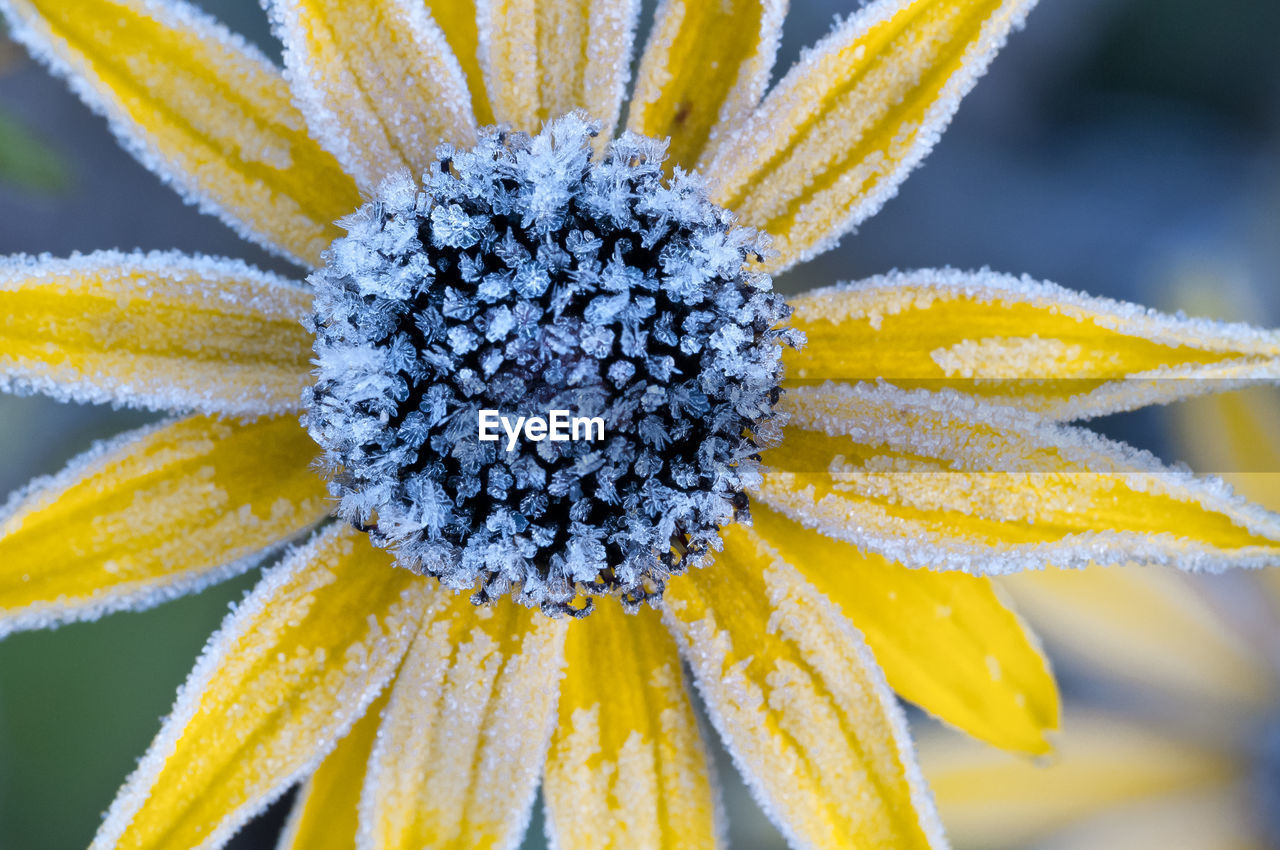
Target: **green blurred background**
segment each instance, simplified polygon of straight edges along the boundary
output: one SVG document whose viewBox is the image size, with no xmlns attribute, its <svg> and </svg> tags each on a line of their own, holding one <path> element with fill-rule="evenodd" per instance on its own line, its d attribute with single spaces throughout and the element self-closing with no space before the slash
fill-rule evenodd
<svg viewBox="0 0 1280 850">
<path fill-rule="evenodd" d="M 1280 5 L 1276 0 L 1045 0 L 969 100 L 934 155 L 883 212 L 840 248 L 778 281 L 785 292 L 900 268 L 943 265 L 1022 272 L 1088 292 L 1172 307 L 1169 282 L 1208 270 L 1257 323 L 1280 325 Z M 253 574 L 202 594 L 148 611 L 0 641 L 0 849 L 37 850 L 86 846 L 117 787 L 148 743 L 204 641 L 257 576 Z M 216 220 L 200 216 L 117 148 L 105 126 L 21 50 L 0 38 L 0 253 L 56 253 L 107 248 L 180 249 L 238 256 L 287 273 L 292 269 L 241 242 Z M 2 398 L 0 406 L 0 489 L 13 490 L 34 475 L 51 473 L 94 440 L 148 421 L 145 415 L 96 407 L 61 406 L 38 398 Z M 735 848 L 783 847 L 720 754 Z M 780 67 L 784 67 L 854 3 L 794 0 Z M 256 0 L 207 0 L 202 6 L 277 55 Z M 1103 422 L 1109 432 L 1169 456 L 1161 412 L 1153 411 Z M 270 847 L 284 809 L 278 806 L 236 838 L 236 847 Z M 527 846 L 542 846 L 540 823 L 535 820 Z"/>
</svg>

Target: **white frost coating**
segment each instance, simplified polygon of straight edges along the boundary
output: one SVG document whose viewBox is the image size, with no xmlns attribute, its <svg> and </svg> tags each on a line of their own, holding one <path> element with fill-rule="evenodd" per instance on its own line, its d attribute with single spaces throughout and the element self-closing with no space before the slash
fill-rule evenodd
<svg viewBox="0 0 1280 850">
<path fill-rule="evenodd" d="M 702 160 L 711 159 L 718 141 L 732 141 L 765 93 L 774 66 L 788 4 L 787 0 L 760 0 L 761 17 L 757 48 L 739 67 L 737 77 L 722 103 L 716 120 L 710 129 Z M 628 127 L 637 132 L 644 132 L 643 114 L 662 99 L 664 91 L 673 77 L 669 58 L 690 4 L 698 0 L 663 0 L 655 14 L 655 20 L 641 58 L 636 87 L 632 97 Z"/>
<path fill-rule="evenodd" d="M 479 62 L 498 123 L 532 134 L 543 124 L 580 109 L 602 124 L 602 132 L 595 139 L 596 150 L 603 152 L 616 125 L 630 75 L 634 39 L 641 3 L 637 0 L 565 0 L 558 2 L 476 0 Z"/>
<path fill-rule="evenodd" d="M 866 321 L 877 330 L 885 318 L 913 310 L 944 309 L 947 301 L 964 298 L 990 304 L 996 310 L 1020 304 L 1163 346 L 1238 355 L 1234 358 L 1213 364 L 1174 363 L 1162 368 L 1134 372 L 1068 398 L 1053 396 L 996 396 L 995 401 L 1034 409 L 1041 414 L 1060 421 L 1088 418 L 1206 393 L 1234 389 L 1259 381 L 1280 381 L 1280 333 L 1243 324 L 1166 314 L 1135 304 L 1086 295 L 1048 282 L 996 273 L 984 268 L 975 272 L 944 268 L 892 273 L 815 290 L 790 300 L 796 321 L 803 323 Z M 1051 361 L 1055 340 L 1030 336 L 968 340 L 932 353 L 934 361 L 951 377 L 967 379 L 1024 379 L 1089 378 L 1095 375 L 1056 371 Z M 1076 358 L 1071 351 L 1061 350 L 1067 362 Z M 891 381 L 897 376 L 881 375 Z"/>
<path fill-rule="evenodd" d="M 408 836 L 430 834 L 443 844 L 469 839 L 502 850 L 518 846 L 526 830 L 554 725 L 564 660 L 565 623 L 516 613 L 518 623 L 526 623 L 517 651 L 505 654 L 503 636 L 490 634 L 481 624 L 497 615 L 492 608 L 460 603 L 454 593 L 441 587 L 433 596 L 425 622 L 408 653 L 382 717 L 360 797 L 357 848 L 368 850 L 405 842 Z M 427 830 L 415 819 L 421 816 L 432 822 Z"/>
<path fill-rule="evenodd" d="M 445 36 L 422 1 L 388 0 L 349 13 L 336 21 L 324 21 L 323 4 L 305 4 L 299 0 L 263 0 L 274 31 L 284 46 L 285 75 L 310 133 L 356 181 L 363 193 L 369 196 L 385 178 L 403 169 L 420 173 L 441 141 L 464 147 L 475 143 L 475 122 L 465 76 Z"/>
<path fill-rule="evenodd" d="M 571 653 L 570 675 L 576 677 L 572 707 L 560 706 L 560 722 L 545 769 L 543 787 L 549 844 L 569 850 L 593 850 L 597 847 L 704 850 L 727 847 L 720 819 L 723 813 L 703 733 L 692 704 L 676 645 L 660 620 L 650 624 L 616 625 L 630 634 L 599 635 L 589 641 L 577 640 L 578 653 Z M 628 644 L 635 648 L 634 666 L 624 660 L 621 671 L 600 682 L 590 681 L 614 653 L 626 654 Z M 628 733 L 620 742 L 614 732 Z"/>
<path fill-rule="evenodd" d="M 590 4 L 586 66 L 583 71 L 582 94 L 584 102 L 579 105 L 601 121 L 602 131 L 596 142 L 597 150 L 603 150 L 618 122 L 630 77 L 634 43 L 640 10 L 640 0 L 614 0 L 610 2 L 597 1 Z M 553 114 L 550 118 L 560 117 Z"/>
<path fill-rule="evenodd" d="M 18 631 L 54 628 L 72 622 L 92 621 L 119 611 L 141 611 L 189 594 L 197 593 L 208 587 L 241 574 L 268 560 L 290 541 L 282 541 L 238 560 L 202 571 L 169 576 L 167 582 L 127 588 L 115 587 L 105 589 L 86 600 L 78 601 L 74 606 L 61 599 L 35 604 L 0 615 L 0 639 Z M 42 493 L 63 491 L 83 478 L 89 469 L 105 458 L 171 425 L 175 420 L 169 420 L 94 443 L 90 448 L 73 459 L 58 473 L 33 479 L 10 495 L 0 511 L 0 533 L 8 525 L 15 515 L 31 501 L 39 499 Z"/>
<path fill-rule="evenodd" d="M 24 46 L 54 74 L 66 80 L 69 87 L 90 109 L 104 117 L 119 143 L 144 166 L 177 192 L 184 202 L 220 219 L 241 237 L 304 268 L 310 266 L 309 262 L 256 230 L 252 223 L 211 197 L 199 184 L 198 176 L 176 167 L 112 95 L 110 88 L 95 75 L 89 63 L 73 55 L 65 41 L 55 36 L 28 0 L 0 0 L 0 13 L 9 25 L 9 35 Z M 247 67 L 257 67 L 262 74 L 279 75 L 279 70 L 258 49 L 202 11 L 181 0 L 131 0 L 135 6 L 167 27 L 190 31 L 229 50 L 239 53 Z M 287 152 L 276 151 L 276 155 L 288 156 Z M 284 121 L 288 116 L 273 116 Z"/>
<path fill-rule="evenodd" d="M 775 562 L 763 572 L 771 610 L 766 629 L 794 646 L 836 701 L 825 709 L 841 713 L 856 728 L 866 728 L 855 715 L 860 701 L 876 702 L 880 716 L 887 722 L 922 831 L 933 850 L 947 850 L 949 845 L 931 793 L 918 764 L 906 719 L 863 635 L 791 566 L 766 545 Z M 713 610 L 702 621 L 684 622 L 670 606 L 680 604 L 666 598 L 664 618 L 692 672 L 699 693 L 707 707 L 709 717 L 755 800 L 793 848 L 821 850 L 820 846 L 804 839 L 787 819 L 787 801 L 778 797 L 789 778 L 758 773 L 769 757 L 749 733 L 766 729 L 763 715 L 751 724 L 744 722 L 750 714 L 764 715 L 766 702 L 771 710 L 787 712 L 785 691 L 806 673 L 788 662 L 778 661 L 764 681 L 771 693 L 760 687 L 761 677 L 747 678 L 746 665 L 767 663 L 767 659 L 742 658 L 727 672 L 723 664 L 735 654 L 733 632 L 718 623 Z M 824 780 L 835 781 L 844 771 L 826 760 L 814 768 Z M 835 717 L 809 715 L 793 718 L 799 726 L 810 726 Z M 802 703 L 789 703 L 791 709 L 806 709 Z M 828 801 L 837 807 L 854 801 Z"/>
<path fill-rule="evenodd" d="M 760 0 L 762 7 L 759 48 L 740 69 L 738 78 L 722 105 L 717 121 L 710 130 L 706 150 L 699 161 L 711 161 L 718 145 L 723 141 L 731 142 L 742 129 L 754 109 L 758 106 L 766 91 L 775 63 L 787 10 L 788 0 Z"/>
<path fill-rule="evenodd" d="M 180 369 L 163 355 L 133 356 L 104 349 L 100 352 L 68 352 L 61 362 L 15 358 L 12 354 L 0 353 L 0 390 L 18 394 L 42 393 L 56 399 L 164 411 L 190 411 L 251 417 L 298 410 L 302 390 L 310 380 L 305 372 L 281 371 L 280 364 L 189 361 Z M 101 251 L 58 259 L 49 255 L 0 257 L 0 295 L 47 288 L 54 292 L 93 293 L 113 297 L 120 308 L 135 299 L 144 304 L 153 299 L 190 304 L 192 322 L 200 322 L 196 309 L 224 311 L 229 316 L 263 322 L 300 323 L 310 308 L 310 291 L 299 284 L 236 260 L 169 252 L 132 253 Z M 82 369 L 71 366 L 77 360 L 83 361 Z M 209 344 L 219 342 L 209 333 Z M 209 332 L 197 324 L 193 330 Z"/>
<path fill-rule="evenodd" d="M 519 0 L 505 4 L 500 0 L 475 0 L 477 27 L 477 58 L 493 112 L 498 123 L 528 132 L 533 131 L 538 106 L 540 77 L 536 42 L 537 16 L 534 0 Z M 514 30 L 523 39 L 518 43 L 507 34 Z M 500 18 L 497 13 L 500 8 L 506 13 Z"/>
<path fill-rule="evenodd" d="M 1229 549 L 1167 533 L 1156 534 L 1121 531 L 1063 530 L 1060 539 L 1011 545 L 958 536 L 947 524 L 947 513 L 1003 522 L 1021 522 L 1034 530 L 1039 508 L 1056 511 L 1057 522 L 1096 503 L 1100 485 L 1122 486 L 1134 493 L 1168 497 L 1219 515 L 1255 537 L 1280 543 L 1280 517 L 1235 495 L 1223 481 L 1164 466 L 1151 454 L 1107 440 L 1087 430 L 1046 422 L 1025 411 L 985 403 L 956 392 L 905 391 L 886 384 L 829 384 L 791 389 L 780 406 L 791 415 L 791 428 L 849 437 L 859 446 L 916 456 L 922 460 L 897 459 L 924 471 L 901 473 L 870 465 L 866 473 L 832 467 L 833 492 L 821 497 L 788 471 L 770 471 L 751 495 L 807 527 L 909 566 L 997 575 L 1027 569 L 1129 563 L 1174 564 L 1185 570 L 1219 570 L 1231 567 L 1260 567 L 1276 561 L 1278 545 L 1256 544 Z M 1018 487 L 1048 485 L 1056 491 L 1031 506 Z M 950 484 L 939 476 L 963 476 L 970 497 L 961 499 Z M 898 504 L 927 511 L 920 519 L 906 519 L 896 513 Z M 1077 529 L 1089 529 L 1091 517 L 1078 513 Z"/>
<path fill-rule="evenodd" d="M 940 139 L 966 94 L 974 87 L 1013 32 L 1021 29 L 1036 0 L 1009 0 L 987 18 L 977 39 L 966 50 L 958 69 L 948 78 L 918 127 L 899 128 L 915 131 L 910 143 L 895 154 L 892 171 L 875 181 L 874 187 L 828 228 L 826 235 L 794 255 L 775 273 L 829 250 L 896 195 L 906 176 L 920 164 Z M 838 52 L 871 29 L 918 4 L 922 0 L 877 0 L 840 21 L 830 34 L 802 53 L 801 57 L 736 133 L 728 137 L 699 162 L 699 171 L 714 178 L 728 177 L 712 196 L 718 198 L 742 185 L 757 167 L 773 158 L 791 139 L 778 139 L 777 116 L 809 111 L 816 105 L 803 100 L 803 83 L 821 57 Z"/>
<path fill-rule="evenodd" d="M 247 597 L 226 616 L 218 631 L 212 635 L 178 694 L 163 727 L 116 796 L 89 850 L 112 850 L 147 801 L 153 783 L 175 751 L 185 729 L 198 711 L 203 693 L 227 659 L 227 655 L 244 628 L 270 608 L 280 593 L 306 571 L 321 569 L 315 561 L 336 536 L 349 532 L 345 527 L 332 526 L 316 534 L 307 544 L 295 548 L 283 562 L 269 569 Z M 311 774 L 369 707 L 392 676 L 407 645 L 405 640 L 395 652 L 387 652 L 388 646 L 373 647 L 373 655 L 382 650 L 377 670 L 370 670 L 368 660 L 358 664 L 358 671 L 370 678 L 344 707 L 349 715 L 331 729 L 329 734 L 314 742 L 311 756 L 286 776 L 277 777 L 275 788 L 226 817 L 200 844 L 198 850 L 212 850 L 225 844 L 245 823 L 285 793 L 298 780 Z M 372 626 L 372 632 L 384 627 L 371 612 L 367 619 L 353 618 L 353 629 Z M 403 630 L 406 624 L 389 615 L 385 627 L 390 631 Z"/>
<path fill-rule="evenodd" d="M 1280 332 L 1256 328 L 1247 324 L 1169 315 L 1140 305 L 1075 292 L 1053 283 L 1036 280 L 1026 275 L 1018 276 L 997 273 L 985 268 L 974 272 L 944 268 L 892 272 L 857 282 L 848 282 L 813 290 L 792 300 L 795 319 L 806 322 L 827 321 L 835 323 L 852 319 L 874 319 L 878 315 L 892 315 L 903 310 L 924 308 L 935 301 L 963 297 L 988 302 L 1026 304 L 1055 312 L 1125 334 L 1138 336 L 1163 344 L 1280 357 Z"/>
</svg>

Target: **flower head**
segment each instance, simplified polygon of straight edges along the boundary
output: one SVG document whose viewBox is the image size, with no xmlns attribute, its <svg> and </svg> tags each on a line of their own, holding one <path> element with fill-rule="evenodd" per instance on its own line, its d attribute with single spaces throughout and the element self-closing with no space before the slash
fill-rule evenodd
<svg viewBox="0 0 1280 850">
<path fill-rule="evenodd" d="M 1030 567 L 1138 560 L 1218 569 L 1263 563 L 1280 549 L 1280 519 L 1228 491 L 1065 422 L 1280 375 L 1280 334 L 1167 316 L 1023 279 L 931 269 L 836 286 L 780 303 L 765 280 L 833 244 L 881 206 L 934 143 L 966 93 L 1031 7 L 1031 0 L 876 0 L 842 21 L 769 89 L 785 4 L 777 0 L 660 3 L 617 141 L 640 3 L 629 0 L 270 0 L 266 6 L 284 45 L 284 72 L 182 0 L 0 0 L 13 32 L 107 118 L 128 147 L 194 202 L 309 271 L 308 286 L 229 261 L 172 254 L 13 258 L 0 265 L 4 388 L 171 411 L 177 418 L 104 445 L 13 497 L 0 522 L 0 633 L 143 607 L 254 566 L 305 534 L 212 638 L 155 741 L 107 813 L 95 847 L 215 847 L 290 786 L 303 783 L 283 847 L 512 847 L 522 836 L 540 782 L 557 847 L 712 847 L 720 844 L 717 798 L 681 666 L 687 662 L 715 727 L 765 809 L 795 847 L 945 847 L 894 692 L 980 738 L 1017 751 L 1044 752 L 1059 715 L 1054 682 L 1035 643 L 986 576 Z M 564 396 L 614 429 L 595 445 L 494 448 L 466 439 L 473 404 L 550 404 Z M 576 606 L 575 593 L 595 598 L 589 618 L 544 617 Z M 337 503 L 313 470 L 320 455 Z"/>
<path fill-rule="evenodd" d="M 333 243 L 324 268 L 312 275 L 318 382 L 306 394 L 305 426 L 325 451 L 340 516 L 367 531 L 374 542 L 395 552 L 398 562 L 487 601 L 511 591 L 548 613 L 590 611 L 568 605 L 581 593 L 618 595 L 629 608 L 660 595 L 669 575 L 681 573 L 719 541 L 719 528 L 748 515 L 745 489 L 758 481 L 758 451 L 777 439 L 774 407 L 781 394 L 780 340 L 795 341 L 798 335 L 777 327 L 790 313 L 765 274 L 750 269 L 767 251 L 765 239 L 710 202 L 700 181 L 682 172 L 663 180 L 664 143 L 629 133 L 611 143 L 597 162 L 591 156 L 599 126 L 573 114 L 551 121 L 538 136 L 491 130 L 472 151 L 442 147 L 421 188 L 407 175 L 384 182 L 377 199 L 343 222 L 349 234 Z M 478 424 L 487 409 L 523 418 L 558 409 L 601 421 L 599 440 L 482 441 Z"/>
</svg>

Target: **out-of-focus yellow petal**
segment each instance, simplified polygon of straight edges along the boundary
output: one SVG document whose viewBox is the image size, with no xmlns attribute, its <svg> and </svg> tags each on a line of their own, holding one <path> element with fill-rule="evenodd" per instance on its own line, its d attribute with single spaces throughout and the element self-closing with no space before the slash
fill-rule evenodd
<svg viewBox="0 0 1280 850">
<path fill-rule="evenodd" d="M 426 0 L 426 6 L 446 37 L 465 75 L 476 120 L 482 126 L 495 123 L 479 58 L 479 43 L 476 0 Z"/>
<path fill-rule="evenodd" d="M 948 831 L 957 845 L 990 848 L 1024 846 L 1069 824 L 1111 809 L 1119 810 L 1141 800 L 1177 793 L 1218 788 L 1235 777 L 1236 767 L 1228 756 L 1203 748 L 1183 738 L 1159 734 L 1132 721 L 1068 710 L 1064 734 L 1056 757 L 1049 763 L 1033 763 L 938 730 L 917 736 L 921 762 L 933 788 Z M 1097 844 L 1096 848 L 1130 848 L 1128 844 Z"/>
<path fill-rule="evenodd" d="M 706 146 L 736 131 L 764 95 L 777 51 L 788 0 L 728 0 L 724 2 L 703 2 L 699 0 L 665 0 L 658 9 L 656 21 L 641 58 L 637 81 L 629 108 L 628 129 L 655 138 L 671 137 L 669 164 L 693 169 Z"/>
<path fill-rule="evenodd" d="M 1156 458 L 1081 429 L 1044 422 L 1034 413 L 986 404 L 955 392 L 905 391 L 885 384 L 830 384 L 789 389 L 780 405 L 791 417 L 779 446 L 764 453 L 764 479 L 751 496 L 811 528 L 909 566 L 997 574 L 1051 566 L 1082 567 L 1091 564 L 1159 563 L 1197 570 L 1266 566 L 1280 556 L 1280 517 L 1243 501 L 1220 482 L 1163 466 Z"/>
<path fill-rule="evenodd" d="M 1241 391 L 1208 398 L 1190 400 L 1174 409 L 1173 419 L 1182 455 L 1194 469 L 1220 476 L 1248 498 L 1272 510 L 1280 511 L 1280 392 L 1270 387 L 1254 387 Z"/>
<path fill-rule="evenodd" d="M 1239 325 L 1161 315 L 1137 306 L 1074 293 L 1054 285 L 985 272 L 972 274 L 950 270 L 923 270 L 819 290 L 793 299 L 794 324 L 809 337 L 804 349 L 784 352 L 788 379 L 793 382 L 885 380 L 902 386 L 958 389 L 998 403 L 1019 406 L 1059 420 L 1096 416 L 1234 387 L 1261 379 L 1280 380 L 1280 333 Z"/>
<path fill-rule="evenodd" d="M 1019 606 L 1056 650 L 1087 664 L 1090 668 L 1160 688 L 1184 703 L 1195 703 L 1217 714 L 1230 709 L 1240 712 L 1263 707 L 1276 698 L 1274 674 L 1265 658 L 1239 635 L 1186 576 L 1161 568 L 1128 567 L 1116 569 L 1092 568 L 1080 571 L 1044 570 L 1005 579 Z"/>
<path fill-rule="evenodd" d="M 16 257 L 0 262 L 0 388 L 19 392 L 40 391 L 62 400 L 102 402 L 152 409 L 254 415 L 296 410 L 309 377 L 310 336 L 300 322 L 310 309 L 311 295 L 301 287 L 234 261 L 169 254 L 127 254 L 103 252 L 61 260 Z"/>
<path fill-rule="evenodd" d="M 560 850 L 670 850 L 722 847 L 716 826 L 716 802 L 707 756 L 684 684 L 676 645 L 655 611 L 647 608 L 629 616 L 614 599 L 602 598 L 591 615 L 569 628 L 566 651 L 567 671 L 560 698 L 559 717 L 548 758 L 544 788 L 548 814 L 548 830 Z"/>
<path fill-rule="evenodd" d="M 417 628 L 435 584 L 407 570 L 393 568 L 388 553 L 373 548 L 365 536 L 345 525 L 335 525 L 271 570 L 210 641 L 153 744 L 112 805 L 93 844 L 94 850 L 148 848 L 209 848 L 221 846 L 240 825 L 317 766 L 321 759 L 365 712 L 397 667 Z"/>
<path fill-rule="evenodd" d="M 293 417 L 272 418 L 246 425 L 196 417 L 137 432 L 99 446 L 72 462 L 58 476 L 37 480 L 15 496 L 0 517 L 0 634 L 99 616 L 110 611 L 149 607 L 250 568 L 264 554 L 325 517 L 328 506 L 323 483 L 309 467 L 317 449 Z"/>
<path fill-rule="evenodd" d="M 1190 400 L 1173 408 L 1173 422 L 1181 456 L 1197 471 L 1217 474 L 1244 496 L 1271 510 L 1280 512 L 1280 413 L 1280 392 L 1271 387 L 1252 387 L 1238 392 Z M 1272 601 L 1273 614 L 1280 614 L 1280 570 L 1268 569 L 1259 574 L 1259 583 L 1265 586 Z"/>
<path fill-rule="evenodd" d="M 714 564 L 673 579 L 664 594 L 669 623 L 681 641 L 712 719 L 758 800 L 793 846 L 816 848 L 881 848 L 885 850 L 945 846 L 929 792 L 920 777 L 904 719 L 860 633 L 749 528 L 733 525 L 724 533 L 724 551 Z"/>
<path fill-rule="evenodd" d="M 523 835 L 542 770 L 553 721 L 563 661 L 566 620 L 553 620 L 505 598 L 485 607 L 472 606 L 467 595 L 439 590 L 394 684 L 372 754 L 360 804 L 359 847 L 365 850 L 512 848 Z"/>
<path fill-rule="evenodd" d="M 617 122 L 629 74 L 636 23 L 640 5 L 638 0 L 479 0 L 480 41 L 485 63 L 489 96 L 497 120 L 527 132 L 537 132 L 541 123 L 579 108 L 602 122 L 601 144 L 608 138 Z"/>
<path fill-rule="evenodd" d="M 94 109 L 105 115 L 119 138 L 139 160 L 206 212 L 216 213 L 241 234 L 307 264 L 318 265 L 321 251 L 340 233 L 332 222 L 356 209 L 360 201 L 354 184 L 334 159 L 307 135 L 305 124 L 280 73 L 253 48 L 200 11 L 179 0 L 0 0 L 15 37 L 69 81 L 76 92 Z"/>
<path fill-rule="evenodd" d="M 358 805 L 366 769 L 389 692 L 384 691 L 302 786 L 277 846 L 277 850 L 353 850 L 356 844 L 358 827 Z"/>
<path fill-rule="evenodd" d="M 467 82 L 445 36 L 421 0 L 270 0 L 268 10 L 285 50 L 286 75 L 312 134 L 344 167 L 368 196 L 388 176 L 406 169 L 417 179 L 435 159 L 436 146 L 443 141 L 467 148 L 475 143 L 475 123 Z"/>
<path fill-rule="evenodd" d="M 722 133 L 716 144 L 703 155 L 699 170 L 717 182 L 712 200 L 738 212 L 745 223 L 773 234 L 780 255 L 769 263 L 777 271 L 822 252 L 881 207 L 935 143 L 959 105 L 1014 28 L 1019 27 L 1035 0 L 877 0 L 851 15 L 805 55 L 737 131 Z"/>
<path fill-rule="evenodd" d="M 1134 850 L 1274 850 L 1274 840 L 1263 833 L 1246 780 L 1240 783 L 1137 801 L 1117 810 L 1104 812 L 1086 821 L 1073 823 L 1037 846 L 1038 850 L 1098 850 L 1102 848 L 1121 848 Z"/>
<path fill-rule="evenodd" d="M 1008 749 L 1043 754 L 1051 749 L 1045 733 L 1058 729 L 1059 703 L 1055 681 L 1031 634 L 997 596 L 989 579 L 965 574 L 910 569 L 809 530 L 758 504 L 752 507 L 753 529 L 783 558 L 829 598 L 864 635 L 892 689 L 943 720 L 987 742 Z"/>
</svg>

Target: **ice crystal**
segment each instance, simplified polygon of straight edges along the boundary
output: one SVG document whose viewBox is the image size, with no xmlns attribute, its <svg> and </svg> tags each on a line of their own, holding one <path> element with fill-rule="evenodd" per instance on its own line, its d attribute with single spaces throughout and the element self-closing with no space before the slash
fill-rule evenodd
<svg viewBox="0 0 1280 850">
<path fill-rule="evenodd" d="M 777 436 L 781 344 L 799 344 L 797 333 L 778 327 L 790 312 L 754 265 L 768 252 L 767 236 L 737 225 L 732 214 L 708 201 L 702 181 L 678 169 L 664 181 L 665 142 L 625 133 L 595 159 L 591 143 L 599 128 L 573 113 L 550 123 L 536 137 L 492 129 L 469 151 L 442 146 L 419 186 L 406 175 L 386 181 L 378 198 L 342 222 L 348 233 L 329 248 L 326 267 L 314 274 L 316 383 L 306 394 L 303 422 L 324 451 L 339 515 L 395 554 L 399 563 L 460 589 L 471 588 L 478 605 L 506 593 L 552 614 L 586 612 L 592 595 L 615 593 L 630 607 L 660 595 L 668 577 L 700 562 L 722 525 L 746 515 L 745 488 L 757 481 L 756 452 Z M 495 410 L 511 420 L 561 410 L 605 420 L 604 440 L 481 442 L 478 427 L 481 410 Z M 569 605 L 580 593 L 588 596 L 582 608 Z"/>
</svg>

